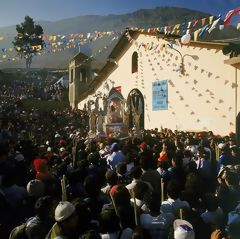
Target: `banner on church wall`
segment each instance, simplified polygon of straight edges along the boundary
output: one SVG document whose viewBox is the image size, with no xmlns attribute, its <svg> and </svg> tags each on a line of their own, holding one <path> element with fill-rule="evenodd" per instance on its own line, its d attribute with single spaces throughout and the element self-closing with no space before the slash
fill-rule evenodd
<svg viewBox="0 0 240 239">
<path fill-rule="evenodd" d="M 162 110 L 167 110 L 168 108 L 168 84 L 167 80 L 161 80 L 163 81 L 158 80 L 152 83 L 152 109 L 153 111 Z"/>
</svg>

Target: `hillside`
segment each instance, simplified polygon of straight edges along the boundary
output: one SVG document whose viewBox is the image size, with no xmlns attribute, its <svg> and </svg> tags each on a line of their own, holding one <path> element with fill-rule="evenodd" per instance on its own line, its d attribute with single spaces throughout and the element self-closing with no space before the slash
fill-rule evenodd
<svg viewBox="0 0 240 239">
<path fill-rule="evenodd" d="M 197 11 L 182 8 L 168 7 L 159 7 L 154 9 L 143 9 L 129 14 L 119 15 L 98 16 L 94 15 L 74 17 L 53 22 L 44 21 L 36 22 L 42 26 L 45 34 L 57 34 L 80 33 L 84 33 L 98 31 L 121 31 L 130 26 L 147 28 L 150 27 L 156 27 L 191 21 L 194 19 L 200 19 L 211 15 Z M 35 58 L 32 67 L 47 67 L 66 68 L 69 60 L 73 55 L 77 53 L 78 49 L 72 49 L 59 53 L 47 55 Z M 98 40 L 88 45 L 81 48 L 81 51 L 88 55 L 102 48 L 105 44 L 109 44 L 110 38 L 103 38 L 105 39 Z M 12 40 L 10 37 L 6 40 L 0 43 L 0 48 L 10 47 L 13 37 L 16 33 L 14 25 L 9 27 L 4 27 L 0 28 L 0 35 L 12 35 Z M 212 36 L 216 39 L 232 38 L 240 35 L 234 29 L 228 29 L 223 31 L 215 30 Z M 7 62 L 0 64 L 0 68 L 11 67 L 24 67 L 24 62 Z M 102 64 L 109 53 L 116 43 L 116 40 L 108 49 L 97 57 L 97 60 L 100 60 Z"/>
</svg>

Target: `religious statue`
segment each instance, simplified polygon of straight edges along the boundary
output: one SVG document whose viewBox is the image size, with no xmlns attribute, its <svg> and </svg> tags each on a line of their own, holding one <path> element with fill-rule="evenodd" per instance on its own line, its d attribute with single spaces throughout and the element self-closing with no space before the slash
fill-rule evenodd
<svg viewBox="0 0 240 239">
<path fill-rule="evenodd" d="M 131 100 L 132 108 L 133 118 L 133 122 L 136 127 L 136 129 L 137 133 L 140 129 L 140 118 L 142 114 L 142 103 L 143 102 L 139 101 L 138 108 L 134 106 L 133 102 Z"/>
<path fill-rule="evenodd" d="M 102 109 L 100 107 L 100 111 L 99 112 L 96 120 L 97 132 L 102 133 L 103 132 L 103 128 L 104 118 Z"/>
<path fill-rule="evenodd" d="M 90 112 L 89 117 L 89 131 L 92 132 L 96 132 L 96 114 L 94 112 Z"/>
<path fill-rule="evenodd" d="M 124 123 L 127 125 L 129 125 L 129 119 L 130 111 L 128 106 L 127 106 L 124 111 Z"/>
<path fill-rule="evenodd" d="M 98 112 L 99 108 L 99 97 L 97 97 L 95 103 L 95 111 Z"/>
<path fill-rule="evenodd" d="M 109 110 L 109 123 L 122 123 L 123 121 L 123 119 L 121 115 L 121 103 L 118 101 L 114 101 L 113 104 L 110 105 Z"/>
</svg>

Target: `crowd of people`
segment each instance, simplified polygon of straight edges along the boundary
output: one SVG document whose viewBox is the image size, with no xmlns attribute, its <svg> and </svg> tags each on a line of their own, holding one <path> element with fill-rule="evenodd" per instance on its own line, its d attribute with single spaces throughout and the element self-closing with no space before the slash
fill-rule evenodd
<svg viewBox="0 0 240 239">
<path fill-rule="evenodd" d="M 56 100 L 61 101 L 63 96 L 64 91 L 64 87 L 62 83 L 60 82 L 54 84 L 54 81 L 49 82 L 42 80 L 39 84 L 39 80 L 35 79 L 20 80 L 18 79 L 16 80 L 10 80 L 0 81 L 0 96 L 6 98 L 32 99 L 52 100 Z"/>
<path fill-rule="evenodd" d="M 215 137 L 212 132 L 203 133 L 173 131 L 169 129 L 142 130 L 141 135 L 134 135 L 131 131 L 127 139 L 88 138 L 88 117 L 87 112 L 79 110 L 49 111 L 41 112 L 36 109 L 28 110 L 22 109 L 21 101 L 6 101 L 1 106 L 0 159 L 0 238 L 57 239 L 169 239 L 221 239 L 225 238 L 234 239 L 240 238 L 240 153 L 233 133 L 223 137 Z"/>
</svg>

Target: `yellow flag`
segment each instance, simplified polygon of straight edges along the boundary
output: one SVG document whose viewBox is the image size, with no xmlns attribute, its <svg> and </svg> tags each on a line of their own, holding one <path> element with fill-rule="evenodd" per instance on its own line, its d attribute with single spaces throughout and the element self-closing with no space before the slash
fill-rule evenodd
<svg viewBox="0 0 240 239">
<path fill-rule="evenodd" d="M 0 41 L 4 40 L 4 37 L 2 36 L 0 36 Z"/>
<path fill-rule="evenodd" d="M 197 30 L 194 32 L 194 41 L 197 41 L 198 39 L 199 34 L 202 29 L 201 28 Z"/>
<path fill-rule="evenodd" d="M 209 24 L 212 25 L 214 16 L 210 16 L 209 19 Z"/>
<path fill-rule="evenodd" d="M 11 48 L 7 49 L 11 52 L 13 51 L 13 48 Z"/>
<path fill-rule="evenodd" d="M 238 23 L 237 26 L 237 30 L 240 30 L 240 23 Z"/>
<path fill-rule="evenodd" d="M 2 58 L 2 59 L 6 59 L 7 57 L 7 55 L 3 55 Z"/>
<path fill-rule="evenodd" d="M 57 43 L 59 47 L 62 43 L 63 42 L 57 42 Z"/>
</svg>

